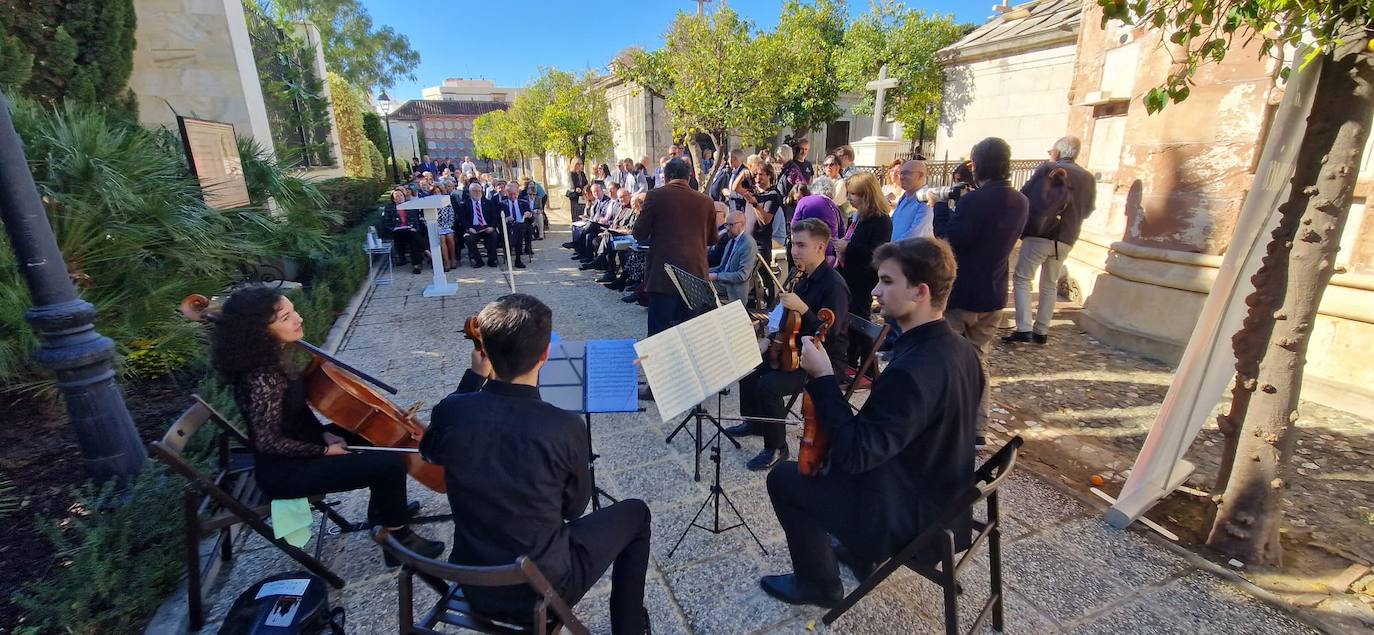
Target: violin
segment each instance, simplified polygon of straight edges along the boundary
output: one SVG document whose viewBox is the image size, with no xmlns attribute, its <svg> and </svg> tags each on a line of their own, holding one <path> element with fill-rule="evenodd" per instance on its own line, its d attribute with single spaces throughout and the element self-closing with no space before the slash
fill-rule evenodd
<svg viewBox="0 0 1374 635">
<path fill-rule="evenodd" d="M 828 450 L 828 438 L 816 412 L 809 393 L 803 389 L 802 405 L 803 431 L 798 458 L 798 469 L 801 474 L 808 476 L 815 476 L 821 472 Z M 836 320 L 834 312 L 828 308 L 823 308 L 818 311 L 819 324 L 814 337 L 816 342 L 822 344 Z"/>
<path fill-rule="evenodd" d="M 418 402 L 404 411 L 376 389 L 395 394 L 396 389 L 344 363 L 305 341 L 299 340 L 293 344 L 309 353 L 312 359 L 301 376 L 306 388 L 307 402 L 321 415 L 376 447 L 417 449 L 426 428 L 416 414 L 422 405 Z M 408 473 L 424 486 L 438 493 L 446 492 L 443 467 L 423 460 L 417 452 L 404 455 Z M 194 293 L 182 301 L 180 310 L 186 317 L 199 322 L 212 322 L 219 318 L 213 300 Z"/>
<path fill-rule="evenodd" d="M 801 330 L 802 317 L 800 312 L 785 309 L 777 332 L 770 343 L 767 353 L 767 357 L 770 368 L 787 372 L 796 371 L 800 367 L 799 356 L 799 340 L 798 336 Z M 790 292 L 802 273 L 800 269 L 794 269 L 789 277 L 787 284 L 780 287 L 780 292 Z"/>
<path fill-rule="evenodd" d="M 475 349 L 479 351 L 483 349 L 482 339 L 478 319 L 475 315 L 466 319 L 464 324 L 463 331 L 466 338 L 474 343 Z"/>
</svg>

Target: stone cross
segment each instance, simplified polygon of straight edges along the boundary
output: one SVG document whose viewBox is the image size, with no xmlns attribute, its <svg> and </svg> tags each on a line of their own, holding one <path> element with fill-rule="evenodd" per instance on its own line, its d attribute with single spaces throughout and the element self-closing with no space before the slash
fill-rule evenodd
<svg viewBox="0 0 1374 635">
<path fill-rule="evenodd" d="M 885 102 L 885 91 L 898 86 L 900 81 L 896 78 L 888 78 L 887 73 L 887 66 L 885 63 L 880 69 L 877 80 L 866 83 L 865 88 L 876 92 L 871 137 L 880 137 L 880 127 L 883 117 Z"/>
</svg>

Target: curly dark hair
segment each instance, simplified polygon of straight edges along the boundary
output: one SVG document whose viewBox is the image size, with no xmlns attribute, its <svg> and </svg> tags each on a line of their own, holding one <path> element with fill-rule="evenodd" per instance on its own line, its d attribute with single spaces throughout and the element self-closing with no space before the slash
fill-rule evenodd
<svg viewBox="0 0 1374 635">
<path fill-rule="evenodd" d="M 257 370 L 283 370 L 283 347 L 267 328 L 276 315 L 277 304 L 284 295 L 277 288 L 249 287 L 234 292 L 224 304 L 220 316 L 216 319 L 211 335 L 212 362 L 216 370 L 232 382 L 245 373 Z"/>
</svg>

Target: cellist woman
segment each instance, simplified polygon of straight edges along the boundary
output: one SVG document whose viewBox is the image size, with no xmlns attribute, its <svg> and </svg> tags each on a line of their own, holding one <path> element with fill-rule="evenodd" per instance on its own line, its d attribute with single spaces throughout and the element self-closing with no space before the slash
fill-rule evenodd
<svg viewBox="0 0 1374 635">
<path fill-rule="evenodd" d="M 236 291 L 225 302 L 211 332 L 212 365 L 232 386 L 234 399 L 248 425 L 255 461 L 255 477 L 260 490 L 271 500 L 302 498 L 369 487 L 368 524 L 387 527 L 405 546 L 429 558 L 442 555 L 444 543 L 426 539 L 407 527 L 406 465 L 402 455 L 388 452 L 350 453 L 346 431 L 323 426 L 307 403 L 304 382 L 287 368 L 286 347 L 303 337 L 302 320 L 289 299 L 276 289 L 253 287 Z M 397 565 L 386 553 L 388 567 Z"/>
<path fill-rule="evenodd" d="M 799 350 L 801 334 L 815 334 L 819 322 L 818 313 L 822 308 L 829 308 L 836 316 L 827 345 L 836 373 L 842 373 L 845 368 L 849 292 L 842 277 L 826 261 L 825 253 L 832 236 L 829 226 L 819 219 L 809 218 L 792 224 L 791 255 L 801 277 L 792 290 L 781 295 L 781 305 L 786 312 L 795 313 L 800 319 L 800 330 L 785 343 L 794 351 Z M 764 446 L 761 452 L 746 464 L 750 470 L 763 471 L 790 457 L 783 420 L 787 416 L 786 399 L 800 391 L 806 379 L 805 371 L 798 369 L 773 368 L 766 354 L 764 363 L 739 381 L 739 408 L 743 422 L 726 430 L 733 437 L 759 435 L 764 437 Z M 768 353 L 769 339 L 760 340 L 761 351 Z"/>
</svg>

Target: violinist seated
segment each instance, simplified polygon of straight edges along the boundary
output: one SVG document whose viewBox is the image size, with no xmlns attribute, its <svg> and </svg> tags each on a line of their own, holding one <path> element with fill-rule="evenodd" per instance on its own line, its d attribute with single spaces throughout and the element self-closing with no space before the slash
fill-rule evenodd
<svg viewBox="0 0 1374 635">
<path fill-rule="evenodd" d="M 501 206 L 485 196 L 483 186 L 479 183 L 471 183 L 468 189 L 468 196 L 462 200 L 461 207 L 454 209 L 472 267 L 479 268 L 483 266 L 482 254 L 477 245 L 481 244 L 486 249 L 486 264 L 490 266 L 498 266 L 497 250 L 501 239 L 499 231 L 502 211 Z"/>
<path fill-rule="evenodd" d="M 843 597 L 836 556 L 864 580 L 874 567 L 910 542 L 950 507 L 954 497 L 972 484 L 974 476 L 974 427 L 983 380 L 976 348 L 952 330 L 942 316 L 957 271 L 953 253 L 943 239 L 913 238 L 879 246 L 874 255 L 880 279 L 873 291 L 884 318 L 902 327 L 889 365 L 872 386 L 872 393 L 856 415 L 841 391 L 828 350 L 843 350 L 827 341 L 823 348 L 808 338 L 801 352 L 801 366 L 810 378 L 805 387 L 829 446 L 817 475 L 803 476 L 794 462 L 780 463 L 767 477 L 768 494 L 786 538 L 795 573 L 762 577 L 760 584 L 767 593 L 785 602 L 833 607 Z M 955 528 L 956 548 L 967 548 L 971 537 L 971 518 L 967 509 Z M 930 563 L 937 557 L 934 550 L 916 556 L 919 562 Z M 841 548 L 832 547 L 831 536 L 839 542 Z"/>
<path fill-rule="evenodd" d="M 792 254 L 798 274 L 802 276 L 792 291 L 781 296 L 781 305 L 785 311 L 799 313 L 801 328 L 787 345 L 800 346 L 800 336 L 815 333 L 820 322 L 818 312 L 824 307 L 834 312 L 837 321 L 830 329 L 827 345 L 834 370 L 841 374 L 846 367 L 847 327 L 849 292 L 842 277 L 825 261 L 825 250 L 831 239 L 829 227 L 819 219 L 804 219 L 792 225 Z M 802 389 L 806 376 L 800 369 L 788 371 L 771 368 L 769 358 L 770 335 L 758 341 L 765 358 L 763 364 L 739 381 L 739 409 L 744 422 L 726 429 L 732 437 L 759 435 L 764 437 L 764 449 L 746 464 L 748 468 L 755 471 L 767 470 L 791 456 L 786 441 L 786 426 L 782 421 L 787 415 L 785 400 Z"/>
<path fill-rule="evenodd" d="M 235 292 L 225 303 L 211 335 L 213 365 L 231 385 L 234 399 L 248 426 L 254 456 L 255 476 L 260 491 L 270 500 L 296 499 L 369 487 L 368 524 L 385 527 L 406 547 L 429 558 L 442 554 L 444 543 L 425 539 L 409 529 L 406 490 L 407 468 L 402 454 L 386 452 L 350 453 L 344 430 L 326 431 L 307 404 L 304 382 L 286 370 L 285 347 L 303 337 L 302 319 L 279 289 L 252 286 Z M 388 567 L 400 564 L 386 553 Z"/>
<path fill-rule="evenodd" d="M 650 511 L 643 501 L 627 499 L 583 516 L 594 490 L 589 467 L 590 445 L 582 417 L 540 400 L 538 373 L 547 360 L 551 333 L 551 309 L 532 296 L 510 293 L 487 305 L 477 317 L 480 342 L 457 389 L 434 408 L 430 425 L 419 445 L 423 457 L 444 467 L 447 495 L 456 521 L 450 562 L 467 566 L 509 565 L 522 555 L 530 557 L 568 605 L 575 604 L 612 566 L 610 613 L 613 633 L 648 633 L 648 617 L 643 605 L 650 536 Z M 504 621 L 527 621 L 538 596 L 528 587 L 464 588 L 465 598 L 478 613 Z"/>
</svg>

